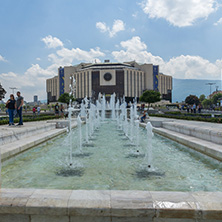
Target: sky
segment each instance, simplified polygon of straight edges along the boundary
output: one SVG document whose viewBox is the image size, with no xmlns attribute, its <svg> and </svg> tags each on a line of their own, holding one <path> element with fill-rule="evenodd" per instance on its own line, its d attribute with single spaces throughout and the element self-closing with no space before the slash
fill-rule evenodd
<svg viewBox="0 0 222 222">
<path fill-rule="evenodd" d="M 0 82 L 7 91 L 6 99 L 12 91 L 9 87 L 17 87 L 27 101 L 33 101 L 33 95 L 38 95 L 40 100 L 46 99 L 46 79 L 57 75 L 58 67 L 73 65 L 83 62 L 103 62 L 106 58 L 113 62 L 136 61 L 140 63 L 152 63 L 159 66 L 160 72 L 181 79 L 202 79 L 217 80 L 221 79 L 222 61 L 222 0 L 108 0 L 39 0 L 35 1 L 25 0 L 0 0 Z"/>
</svg>

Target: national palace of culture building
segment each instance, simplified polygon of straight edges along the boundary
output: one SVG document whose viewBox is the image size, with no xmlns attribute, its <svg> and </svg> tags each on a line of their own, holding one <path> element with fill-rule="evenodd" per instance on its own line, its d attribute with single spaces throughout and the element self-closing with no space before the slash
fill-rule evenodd
<svg viewBox="0 0 222 222">
<path fill-rule="evenodd" d="M 126 97 L 126 101 L 132 101 L 135 97 L 139 98 L 145 90 L 156 90 L 160 92 L 162 99 L 172 101 L 172 76 L 166 75 L 159 73 L 159 66 L 151 64 L 139 64 L 134 61 L 130 62 L 118 63 L 110 63 L 108 59 L 103 63 L 83 63 L 73 66 L 67 66 L 58 68 L 58 75 L 47 80 L 46 85 L 48 103 L 57 101 L 60 95 L 66 92 L 69 93 L 71 81 L 70 77 L 74 76 L 76 83 L 76 89 L 75 96 L 78 102 L 85 97 L 92 98 L 98 98 L 99 93 L 105 94 L 108 97 L 115 92 L 118 98 Z"/>
</svg>

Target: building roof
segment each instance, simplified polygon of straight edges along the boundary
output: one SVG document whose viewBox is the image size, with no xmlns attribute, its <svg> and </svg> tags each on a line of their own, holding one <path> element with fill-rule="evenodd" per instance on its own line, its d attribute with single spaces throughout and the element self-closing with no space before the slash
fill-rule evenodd
<svg viewBox="0 0 222 222">
<path fill-rule="evenodd" d="M 80 70 L 93 69 L 120 69 L 127 68 L 139 70 L 139 69 L 129 64 L 123 63 L 115 63 L 106 62 L 102 63 L 96 63 L 83 66 Z"/>
</svg>

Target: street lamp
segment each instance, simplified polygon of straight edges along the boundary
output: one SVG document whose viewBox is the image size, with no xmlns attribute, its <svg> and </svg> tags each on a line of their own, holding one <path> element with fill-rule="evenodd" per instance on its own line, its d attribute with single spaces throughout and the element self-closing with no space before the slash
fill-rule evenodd
<svg viewBox="0 0 222 222">
<path fill-rule="evenodd" d="M 18 89 L 15 87 L 10 87 L 8 88 L 12 89 L 12 92 L 14 96 L 14 90 Z"/>
</svg>

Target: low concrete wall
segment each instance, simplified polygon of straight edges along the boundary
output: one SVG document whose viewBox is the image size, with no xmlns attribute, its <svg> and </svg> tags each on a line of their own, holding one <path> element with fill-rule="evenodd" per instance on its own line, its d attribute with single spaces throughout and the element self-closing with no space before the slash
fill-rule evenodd
<svg viewBox="0 0 222 222">
<path fill-rule="evenodd" d="M 13 142 L 9 142 L 5 144 L 1 145 L 1 149 L 0 150 L 1 154 L 0 157 L 2 161 L 3 161 L 12 157 L 31 148 L 49 140 L 53 138 L 63 134 L 67 132 L 67 128 L 56 129 L 55 127 L 56 123 L 51 122 L 53 123 L 48 123 L 44 125 L 41 126 L 43 127 L 36 127 L 36 132 L 33 128 L 35 127 L 23 128 L 25 129 L 19 129 L 19 133 L 20 135 L 21 136 L 17 137 L 17 140 Z M 77 122 L 75 121 L 73 122 L 72 123 L 72 128 L 76 127 L 77 126 Z M 14 133 L 11 135 L 17 135 L 15 131 L 11 132 Z M 30 131 L 28 135 L 25 133 L 29 131 Z"/>
<path fill-rule="evenodd" d="M 153 128 L 153 132 L 177 142 L 193 149 L 217 160 L 222 161 L 222 146 L 219 144 L 214 143 L 194 136 L 188 135 L 188 132 L 192 132 L 192 128 L 185 125 L 183 129 L 185 129 L 184 131 L 177 129 L 178 125 L 182 126 L 180 125 L 182 124 L 177 124 L 173 122 L 168 125 L 167 122 L 162 122 L 162 126 L 163 125 L 171 126 L 166 128 L 156 127 Z M 140 123 L 141 128 L 142 127 L 146 127 L 146 123 Z M 152 122 L 154 121 L 150 121 L 153 126 L 157 126 Z M 205 131 L 203 129 L 199 132 L 201 136 L 201 131 Z M 184 132 L 186 133 L 181 133 Z"/>
<path fill-rule="evenodd" d="M 214 222 L 222 220 L 222 192 L 196 192 L 192 193 L 182 192 L 161 192 L 139 191 L 119 191 L 109 190 L 105 191 L 93 190 L 58 190 L 12 189 L 2 189 L 0 195 L 0 222 L 12 221 L 19 222 L 96 222 L 164 222 Z"/>
<path fill-rule="evenodd" d="M 195 150 L 213 158 L 217 160 L 222 161 L 222 149 L 221 145 L 215 144 L 211 142 L 206 141 L 189 136 L 181 134 L 161 128 L 154 128 L 153 131 L 154 132 L 158 134 L 168 138 L 179 143 L 191 148 Z"/>
<path fill-rule="evenodd" d="M 39 125 L 31 127 L 25 128 L 27 127 L 21 128 L 17 128 L 17 130 L 14 126 L 13 129 L 10 129 L 10 128 L 3 130 L 5 131 L 0 134 L 0 145 L 2 145 L 23 139 L 31 136 L 34 135 L 44 132 L 54 129 L 55 129 L 55 124 L 53 123 L 49 123 L 47 124 Z"/>
<path fill-rule="evenodd" d="M 36 134 L 38 135 L 31 137 L 23 139 L 25 140 L 21 140 L 11 143 L 2 145 L 1 150 L 1 156 L 0 154 L 1 161 L 4 161 L 12 157 L 29 149 L 56 137 L 63 134 L 67 132 L 67 130 L 65 129 L 54 129 L 56 130 L 52 130 L 43 134 Z"/>
<path fill-rule="evenodd" d="M 163 122 L 162 125 L 163 128 L 167 129 L 183 134 L 199 138 L 205 140 L 215 143 L 220 144 L 222 144 L 222 129 L 220 130 L 216 130 L 212 128 L 201 127 L 201 125 L 199 126 L 195 126 L 186 124 L 182 124 L 175 122 Z"/>
</svg>

